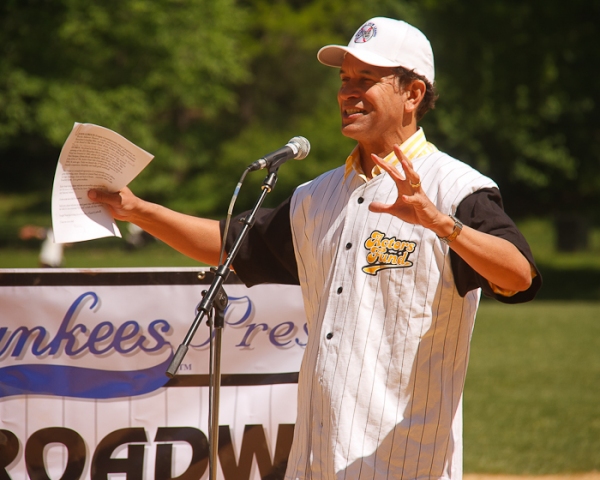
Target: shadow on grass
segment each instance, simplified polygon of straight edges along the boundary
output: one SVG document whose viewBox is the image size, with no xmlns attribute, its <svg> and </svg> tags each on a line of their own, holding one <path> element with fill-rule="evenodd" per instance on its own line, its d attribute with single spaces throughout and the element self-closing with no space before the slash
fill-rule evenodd
<svg viewBox="0 0 600 480">
<path fill-rule="evenodd" d="M 543 280 L 543 285 L 536 298 L 542 300 L 569 300 L 600 301 L 600 270 L 596 269 L 559 269 L 549 266 L 542 265 L 538 265 L 541 272 Z"/>
</svg>

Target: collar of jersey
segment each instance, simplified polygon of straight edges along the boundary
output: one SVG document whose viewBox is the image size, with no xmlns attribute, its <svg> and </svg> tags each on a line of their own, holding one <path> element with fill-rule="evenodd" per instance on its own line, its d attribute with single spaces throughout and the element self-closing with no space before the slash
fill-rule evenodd
<svg viewBox="0 0 600 480">
<path fill-rule="evenodd" d="M 439 150 L 433 144 L 427 141 L 424 132 L 422 128 L 418 128 L 416 132 L 399 146 L 401 150 L 407 158 L 411 161 Z M 368 180 L 362 169 L 357 145 L 346 161 L 344 179 L 354 170 L 359 178 L 361 178 L 366 183 Z M 400 163 L 393 151 L 383 159 L 389 164 L 395 166 Z M 381 169 L 376 165 L 371 172 L 373 178 L 381 173 Z"/>
</svg>

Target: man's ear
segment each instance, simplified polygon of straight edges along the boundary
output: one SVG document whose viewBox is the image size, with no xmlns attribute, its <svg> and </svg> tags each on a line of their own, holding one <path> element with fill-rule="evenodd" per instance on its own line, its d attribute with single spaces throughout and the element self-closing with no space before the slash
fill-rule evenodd
<svg viewBox="0 0 600 480">
<path fill-rule="evenodd" d="M 422 80 L 416 79 L 411 82 L 410 84 L 405 87 L 406 98 L 405 107 L 405 112 L 415 112 L 422 101 L 425 95 L 426 91 L 426 85 Z"/>
</svg>

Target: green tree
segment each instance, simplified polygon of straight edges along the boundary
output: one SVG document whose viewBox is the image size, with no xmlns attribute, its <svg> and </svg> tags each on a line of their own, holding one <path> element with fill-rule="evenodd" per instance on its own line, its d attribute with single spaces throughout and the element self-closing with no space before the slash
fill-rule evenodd
<svg viewBox="0 0 600 480">
<path fill-rule="evenodd" d="M 321 65 L 315 57 L 320 47 L 330 43 L 347 44 L 355 30 L 366 20 L 375 16 L 394 16 L 400 13 L 413 17 L 415 9 L 408 6 L 408 2 L 393 0 L 382 0 L 378 2 L 363 2 L 335 0 L 247 0 L 244 4 L 251 17 L 246 45 L 251 57 L 251 80 L 239 88 L 239 109 L 231 115 L 232 135 L 223 145 L 214 171 L 195 177 L 193 191 L 208 191 L 212 185 L 220 185 L 212 190 L 213 208 L 224 212 L 236 181 L 246 165 L 286 143 L 292 136 L 303 135 L 312 143 L 309 157 L 301 162 L 289 162 L 280 170 L 277 189 L 268 197 L 267 204 L 275 204 L 289 195 L 294 187 L 344 162 L 356 142 L 342 136 L 340 132 L 341 121 L 336 96 L 339 85 L 338 70 Z M 256 171 L 248 178 L 238 201 L 238 210 L 252 206 L 265 176 Z M 193 193 L 189 192 L 185 195 L 190 199 Z"/>
<path fill-rule="evenodd" d="M 596 113 L 600 93 L 594 75 L 600 54 L 595 44 L 600 4 L 581 0 L 571 2 L 499 0 L 485 2 L 450 0 L 356 2 L 337 0 L 163 0 L 109 0 L 101 3 L 78 0 L 6 0 L 0 7 L 0 178 L 3 191 L 38 191 L 48 200 L 58 152 L 74 122 L 90 122 L 112 128 L 157 156 L 133 187 L 144 196 L 191 213 L 222 216 L 236 182 L 246 165 L 298 134 L 307 137 L 312 145 L 310 156 L 303 162 L 289 162 L 282 171 L 271 203 L 288 195 L 294 186 L 344 161 L 354 143 L 340 135 L 337 102 L 338 72 L 317 63 L 316 50 L 328 43 L 346 43 L 356 28 L 371 16 L 387 16 L 404 19 L 422 29 L 432 41 L 440 99 L 437 108 L 422 121 L 428 135 L 440 148 L 484 171 L 501 184 L 509 212 L 516 216 L 579 211 L 598 216 L 596 206 L 600 200 L 600 118 Z M 256 172 L 249 177 L 238 202 L 241 209 L 251 206 L 264 176 Z"/>
<path fill-rule="evenodd" d="M 47 199 L 59 150 L 75 121 L 99 124 L 117 131 L 158 157 L 136 182 L 136 189 L 141 193 L 161 200 L 172 194 L 193 169 L 210 165 L 215 147 L 219 142 L 217 123 L 222 112 L 236 107 L 235 85 L 247 78 L 247 54 L 239 43 L 248 17 L 232 0 L 206 1 L 186 0 L 109 0 L 101 2 L 88 2 L 77 0 L 7 0 L 0 7 L 0 151 L 2 155 L 0 181 L 3 191 L 41 189 Z"/>
<path fill-rule="evenodd" d="M 448 0 L 428 0 L 422 4 L 421 19 L 434 47 L 440 98 L 433 120 L 432 135 L 452 153 L 488 173 L 501 184 L 510 212 L 516 215 L 578 213 L 597 218 L 600 199 L 600 117 L 597 110 L 600 103 L 600 89 L 595 78 L 600 52 L 596 46 L 600 16 L 600 3 L 578 0 L 566 3 L 558 0 L 521 2 L 516 0 L 494 0 L 485 2 Z"/>
</svg>

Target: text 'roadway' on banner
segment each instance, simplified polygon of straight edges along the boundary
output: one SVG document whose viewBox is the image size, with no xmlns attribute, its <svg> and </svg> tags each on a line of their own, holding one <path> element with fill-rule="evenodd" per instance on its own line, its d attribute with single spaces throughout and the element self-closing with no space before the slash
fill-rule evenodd
<svg viewBox="0 0 600 480">
<path fill-rule="evenodd" d="M 200 269 L 180 268 L 176 269 L 0 270 L 0 477 L 14 479 L 42 478 L 59 479 L 208 479 L 209 326 L 200 325 L 174 379 L 164 374 L 194 319 L 197 306 L 213 275 Z M 232 274 L 224 289 L 229 299 L 223 332 L 219 426 L 219 479 L 234 480 L 242 478 L 282 478 L 292 439 L 296 414 L 297 373 L 308 337 L 299 286 L 265 285 L 246 288 Z"/>
</svg>

